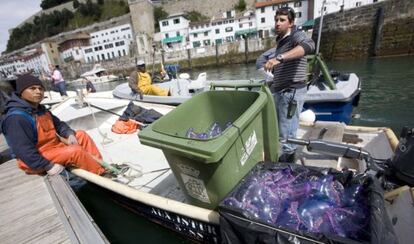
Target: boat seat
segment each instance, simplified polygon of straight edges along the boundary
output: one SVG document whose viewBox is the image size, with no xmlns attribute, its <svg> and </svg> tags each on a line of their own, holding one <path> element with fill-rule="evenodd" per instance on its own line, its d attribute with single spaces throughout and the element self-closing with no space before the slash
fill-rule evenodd
<svg viewBox="0 0 414 244">
<path fill-rule="evenodd" d="M 205 86 L 207 75 L 205 72 L 199 74 L 196 80 L 192 80 L 190 84 L 188 85 L 188 89 L 195 89 L 193 90 L 199 89 L 203 89 Z"/>
</svg>

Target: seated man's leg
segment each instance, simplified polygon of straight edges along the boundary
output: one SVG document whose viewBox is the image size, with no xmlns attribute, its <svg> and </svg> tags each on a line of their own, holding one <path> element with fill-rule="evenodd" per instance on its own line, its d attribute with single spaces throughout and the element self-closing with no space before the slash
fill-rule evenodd
<svg viewBox="0 0 414 244">
<path fill-rule="evenodd" d="M 153 95 L 162 96 L 168 96 L 168 89 L 162 88 L 158 86 L 154 85 L 151 85 L 149 91 L 150 89 L 149 94 Z"/>
<path fill-rule="evenodd" d="M 88 152 L 94 156 L 100 159 L 102 159 L 103 158 L 96 145 L 92 139 L 86 132 L 82 130 L 78 130 L 75 135 L 78 142 L 81 147 Z"/>
<path fill-rule="evenodd" d="M 83 149 L 81 145 L 65 145 L 60 147 L 51 148 L 43 152 L 42 156 L 54 163 L 61 164 L 65 166 L 73 166 L 77 168 L 83 169 L 96 174 L 100 174 L 104 173 L 105 169 L 97 162 L 92 154 L 87 151 Z"/>
</svg>

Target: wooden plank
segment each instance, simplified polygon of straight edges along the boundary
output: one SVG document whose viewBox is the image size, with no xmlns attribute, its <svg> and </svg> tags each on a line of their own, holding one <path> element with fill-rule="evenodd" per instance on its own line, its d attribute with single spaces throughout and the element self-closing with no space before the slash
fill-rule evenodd
<svg viewBox="0 0 414 244">
<path fill-rule="evenodd" d="M 321 139 L 326 141 L 337 142 L 342 142 L 342 140 L 345 128 L 345 124 L 336 122 L 320 121 L 316 121 L 312 129 L 304 135 L 303 139 Z M 322 138 L 319 138 L 320 135 L 322 135 Z"/>
<path fill-rule="evenodd" d="M 342 138 L 344 133 L 345 128 L 345 124 L 336 122 L 318 121 L 317 120 L 311 130 L 307 131 L 302 138 L 306 140 L 313 139 L 319 139 L 327 141 L 338 142 L 342 142 Z M 322 155 L 318 153 L 309 152 L 305 147 L 300 147 L 298 151 L 298 155 L 301 160 L 301 164 L 308 166 L 322 167 L 338 169 L 338 157 L 331 156 L 327 155 Z"/>
<path fill-rule="evenodd" d="M 16 167 L 16 160 L 12 160 L 0 165 L 0 193 L 2 197 L 0 199 L 0 237 L 1 243 L 101 243 L 107 243 L 106 239 L 86 212 L 71 189 L 63 179 L 59 176 L 55 176 L 50 179 L 36 175 L 27 175 L 22 171 Z"/>
<path fill-rule="evenodd" d="M 48 192 L 43 178 L 36 175 L 27 175 L 22 171 L 17 168 L 15 160 L 12 160 L 0 165 L 0 193 L 2 197 L 0 201 L 0 239 L 2 243 L 70 243 L 69 238 L 58 216 L 56 209 Z"/>
<path fill-rule="evenodd" d="M 68 230 L 73 232 L 69 236 L 71 237 L 72 243 L 76 242 L 83 243 L 89 243 L 100 244 L 109 243 L 103 234 L 99 229 L 77 198 L 76 196 L 68 184 L 63 180 L 61 176 L 54 176 L 52 177 L 47 177 L 46 184 L 56 204 L 60 206 L 58 209 L 60 215 L 67 216 L 71 216 L 64 223 Z"/>
</svg>

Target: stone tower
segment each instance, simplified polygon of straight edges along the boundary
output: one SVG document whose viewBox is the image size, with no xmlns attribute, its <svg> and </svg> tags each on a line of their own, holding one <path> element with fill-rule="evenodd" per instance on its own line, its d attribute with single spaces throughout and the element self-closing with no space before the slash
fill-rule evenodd
<svg viewBox="0 0 414 244">
<path fill-rule="evenodd" d="M 150 0 L 128 0 L 129 8 L 130 8 L 131 20 L 134 32 L 137 47 L 135 55 L 142 55 L 149 52 L 151 49 L 152 42 L 154 34 L 154 19 L 153 6 Z"/>
</svg>

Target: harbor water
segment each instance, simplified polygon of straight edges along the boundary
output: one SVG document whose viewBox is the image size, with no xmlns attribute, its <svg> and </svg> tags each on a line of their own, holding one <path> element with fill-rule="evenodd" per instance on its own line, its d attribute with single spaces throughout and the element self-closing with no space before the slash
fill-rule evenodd
<svg viewBox="0 0 414 244">
<path fill-rule="evenodd" d="M 327 62 L 330 68 L 340 72 L 355 73 L 360 77 L 362 89 L 359 105 L 354 111 L 355 117 L 351 120 L 351 125 L 383 127 L 390 127 L 398 137 L 403 126 L 414 126 L 414 69 L 412 65 L 414 61 L 414 56 L 409 57 L 395 57 L 375 59 Z M 111 243 L 190 243 L 189 241 L 170 231 L 134 214 L 111 201 L 105 193 L 99 191 L 96 186 L 89 184 L 76 192 L 86 208 Z M 189 71 L 192 78 L 196 78 L 200 72 L 207 72 L 207 80 L 232 79 L 262 79 L 261 74 L 256 71 L 255 64 L 237 65 Z M 126 81 L 120 81 L 104 84 L 96 85 L 97 90 L 101 91 L 114 89 L 116 85 Z"/>
</svg>

